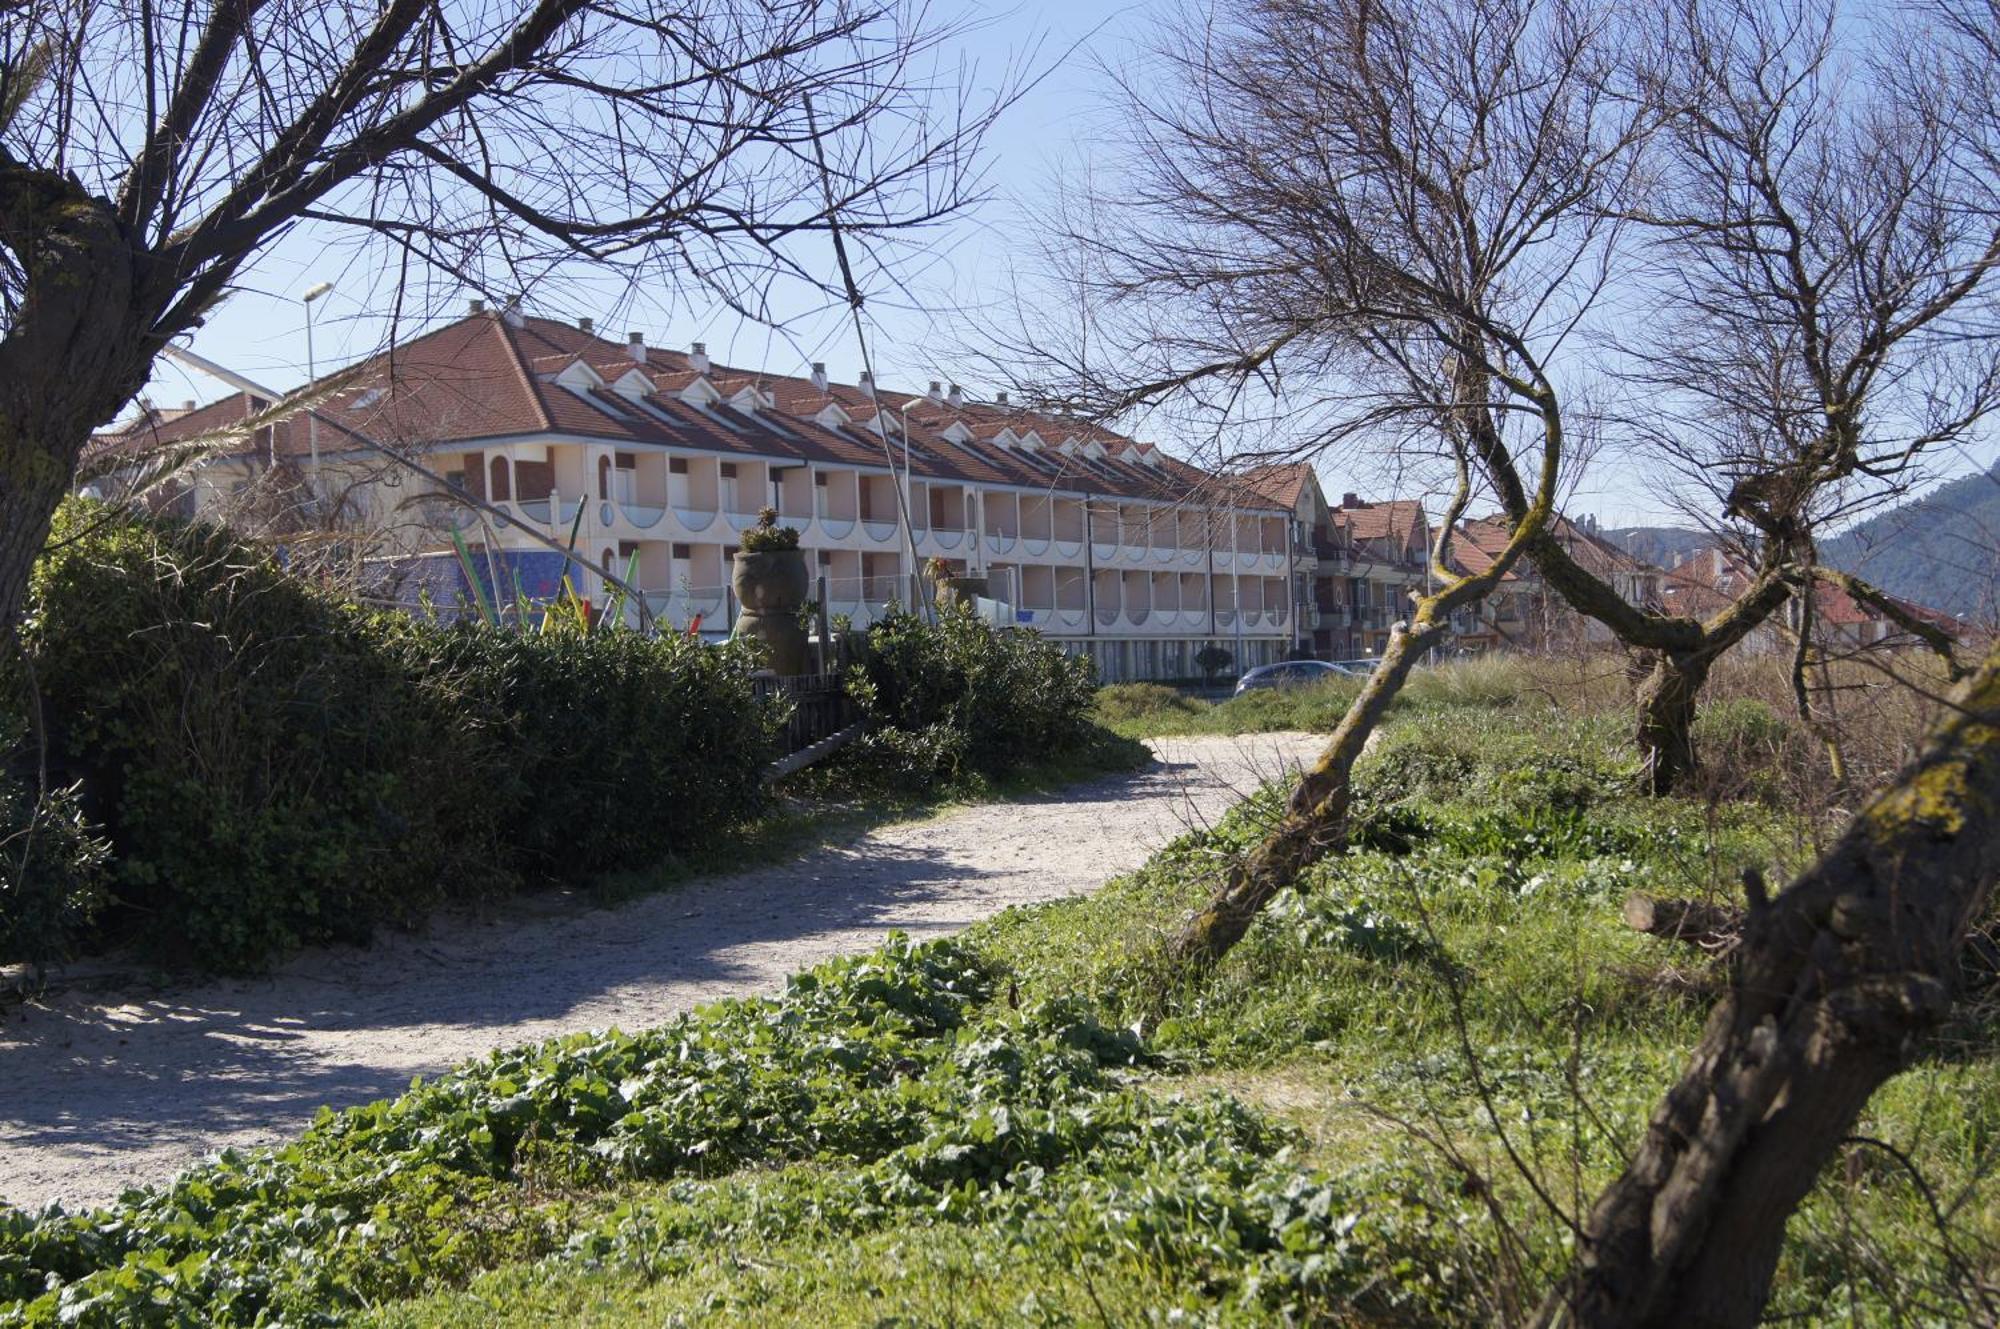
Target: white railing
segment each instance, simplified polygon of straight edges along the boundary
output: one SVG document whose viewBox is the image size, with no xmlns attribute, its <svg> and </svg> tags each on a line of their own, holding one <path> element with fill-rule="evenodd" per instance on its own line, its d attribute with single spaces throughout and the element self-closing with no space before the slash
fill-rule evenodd
<svg viewBox="0 0 2000 1329">
<path fill-rule="evenodd" d="M 533 500 L 516 500 L 516 506 L 525 520 L 566 528 L 575 518 L 581 503 L 581 499 L 563 500 L 558 496 Z"/>
<path fill-rule="evenodd" d="M 626 523 L 638 529 L 650 529 L 662 522 L 666 510 L 665 506 L 656 506 L 620 501 L 618 505 L 621 514 Z"/>
</svg>

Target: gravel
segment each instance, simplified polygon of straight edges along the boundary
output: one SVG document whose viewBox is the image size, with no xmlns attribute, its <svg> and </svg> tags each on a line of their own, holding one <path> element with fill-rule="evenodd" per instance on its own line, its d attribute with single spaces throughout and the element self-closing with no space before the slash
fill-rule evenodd
<svg viewBox="0 0 2000 1329">
<path fill-rule="evenodd" d="M 483 920 L 443 919 L 422 935 L 385 936 L 369 947 L 313 950 L 267 978 L 169 987 L 72 983 L 0 1014 L 0 1198 L 22 1207 L 100 1204 L 130 1185 L 164 1180 L 208 1152 L 280 1142 L 302 1130 L 320 1107 L 370 1102 L 484 1052 L 583 1028 L 651 1026 L 708 999 L 778 991 L 787 975 L 835 955 L 875 947 L 890 929 L 921 937 L 950 933 L 1011 906 L 1085 893 L 1139 864 L 1170 837 L 1214 817 L 1279 769 L 1309 760 L 1324 740 L 1303 734 L 1156 740 L 1154 766 L 1035 799 L 972 807 L 928 820 L 890 825 L 780 864 L 702 880 L 607 910 L 567 898 L 533 900 Z"/>
</svg>

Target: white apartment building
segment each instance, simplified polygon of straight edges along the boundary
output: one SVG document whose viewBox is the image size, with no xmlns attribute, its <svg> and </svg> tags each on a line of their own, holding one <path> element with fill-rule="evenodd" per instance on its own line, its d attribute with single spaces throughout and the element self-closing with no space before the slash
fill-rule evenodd
<svg viewBox="0 0 2000 1329">
<path fill-rule="evenodd" d="M 631 568 L 660 628 L 726 635 L 735 613 L 728 559 L 765 505 L 798 530 L 831 611 L 863 626 L 913 593 L 911 572 L 941 558 L 959 575 L 984 576 L 1004 618 L 1095 656 L 1104 679 L 1196 677 L 1195 653 L 1218 643 L 1241 670 L 1292 654 L 1301 634 L 1294 580 L 1313 556 L 1289 506 L 1249 485 L 1221 480 L 1132 439 L 933 384 L 919 395 L 830 382 L 821 366 L 799 379 L 714 365 L 699 344 L 686 354 L 597 337 L 588 319 L 573 324 L 475 306 L 467 316 L 360 364 L 337 395 L 210 464 L 175 500 L 186 515 L 222 516 L 224 499 L 265 471 L 290 473 L 359 538 L 370 538 L 386 595 L 454 613 L 474 597 L 451 533 L 456 527 L 482 589 L 499 604 L 546 603 L 570 583 L 601 605 L 611 598 L 602 572 Z M 242 394 L 196 410 L 148 414 L 100 442 L 107 448 L 177 440 L 242 417 L 261 404 Z M 384 459 L 384 446 L 415 459 L 443 481 L 435 485 Z M 531 528 L 530 535 L 455 497 L 473 495 Z M 560 553 L 573 539 L 586 571 Z"/>
</svg>

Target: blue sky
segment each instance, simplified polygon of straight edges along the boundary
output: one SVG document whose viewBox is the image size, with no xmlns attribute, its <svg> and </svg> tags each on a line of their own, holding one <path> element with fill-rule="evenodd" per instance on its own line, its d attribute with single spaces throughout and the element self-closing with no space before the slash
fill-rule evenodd
<svg viewBox="0 0 2000 1329">
<path fill-rule="evenodd" d="M 1174 21 L 1177 0 L 1019 0 L 1011 4 L 937 0 L 936 18 L 970 25 L 961 52 L 984 88 L 1026 65 L 1041 77 L 1001 119 L 986 143 L 987 202 L 927 236 L 910 261 L 910 293 L 871 292 L 867 321 L 871 353 L 884 380 L 914 388 L 949 374 L 935 362 L 964 340 L 963 328 L 980 318 L 980 305 L 1006 299 L 1017 260 L 1027 261 L 1032 247 L 1022 216 L 1059 174 L 1087 161 L 1110 121 L 1103 65 L 1119 66 L 1158 24 Z M 335 286 L 314 308 L 316 363 L 321 372 L 380 348 L 395 301 L 394 274 L 375 255 L 328 247 L 326 234 L 301 231 L 282 239 L 243 275 L 238 291 L 212 313 L 191 348 L 269 386 L 285 389 L 306 379 L 307 341 L 299 293 L 320 280 Z M 682 348 L 699 340 L 722 362 L 801 375 L 814 360 L 826 361 L 834 377 L 853 382 L 862 362 L 846 310 L 794 300 L 779 331 L 743 320 L 725 311 L 674 309 L 674 302 L 607 290 L 595 309 L 584 294 L 560 303 L 531 301 L 531 311 L 553 317 L 593 316 L 606 336 L 642 329 L 652 345 Z M 1677 521 L 1658 478 L 1632 466 L 1600 461 L 1570 500 L 1571 513 L 1595 512 L 1607 525 Z M 164 359 L 148 392 L 157 403 L 212 399 L 227 389 Z M 470 292 L 433 276 L 405 295 L 405 317 L 427 312 L 432 321 L 459 315 Z M 1348 488 L 1385 498 L 1395 486 L 1369 466 L 1354 473 L 1337 459 L 1321 463 L 1323 483 L 1334 502 Z M 1992 463 L 1997 450 L 1990 436 L 1944 461 L 1949 475 Z M 967 390 L 981 396 L 984 385 L 967 381 Z"/>
<path fill-rule="evenodd" d="M 969 23 L 962 55 L 976 70 L 981 90 L 1025 65 L 1042 76 L 1002 118 L 986 141 L 986 203 L 929 234 L 908 260 L 915 292 L 933 313 L 892 292 L 872 293 L 868 309 L 872 353 L 884 370 L 901 370 L 912 382 L 924 376 L 921 348 L 952 336 L 935 303 L 1004 287 L 1009 275 L 1009 238 L 1019 205 L 1040 190 L 1062 157 L 1087 147 L 1089 114 L 1100 102 L 1095 54 L 1111 56 L 1168 11 L 1166 4 L 1107 0 L 1026 0 L 1007 6 L 943 0 L 934 13 L 945 21 Z M 320 230 L 287 235 L 260 258 L 190 343 L 195 351 L 278 388 L 292 386 L 306 378 L 307 346 L 299 293 L 320 280 L 332 281 L 335 289 L 316 303 L 314 346 L 320 371 L 379 348 L 393 294 L 392 274 L 374 272 L 380 261 L 357 260 Z M 611 335 L 642 329 L 652 344 L 682 348 L 699 339 L 722 361 L 798 373 L 814 360 L 826 360 L 835 376 L 852 380 L 861 360 L 845 309 L 821 309 L 796 299 L 786 310 L 792 322 L 780 333 L 726 313 L 674 312 L 640 292 L 630 302 L 607 290 L 609 309 L 530 304 L 532 312 L 555 317 L 591 316 Z M 157 402 L 217 395 L 213 382 L 167 364 L 148 391 Z M 435 303 L 441 316 L 456 317 L 468 295 L 440 282 L 411 304 Z"/>
</svg>

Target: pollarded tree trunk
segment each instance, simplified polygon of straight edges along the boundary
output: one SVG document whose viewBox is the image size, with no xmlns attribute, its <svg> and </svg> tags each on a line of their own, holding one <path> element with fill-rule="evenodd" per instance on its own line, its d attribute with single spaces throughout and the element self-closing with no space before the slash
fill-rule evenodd
<svg viewBox="0 0 2000 1329">
<path fill-rule="evenodd" d="M 142 334 L 153 320 L 140 306 L 134 253 L 104 200 L 90 198 L 71 180 L 18 165 L 0 149 L 0 244 L 20 259 L 24 272 L 22 298 L 0 344 L 0 633 L 12 627 L 24 601 L 28 579 L 55 510 L 72 482 L 77 460 L 92 431 L 115 415 L 142 388 L 154 352 Z"/>
<path fill-rule="evenodd" d="M 1915 763 L 1860 813 L 1839 841 L 1774 901 L 1753 898 L 1727 993 L 1713 1013 L 1690 1065 L 1658 1107 L 1635 1159 L 1598 1200 L 1589 1218 L 1576 1267 L 1541 1307 L 1540 1324 L 1577 1329 L 1744 1329 L 1758 1322 L 1778 1260 L 1788 1219 L 1843 1142 L 1874 1091 L 1901 1068 L 1951 1008 L 1959 975 L 1957 953 L 2000 878 L 2000 645 L 1954 697 L 1954 708 Z"/>
<path fill-rule="evenodd" d="M 1656 795 L 1670 794 L 1693 773 L 1697 761 L 1693 733 L 1697 697 L 1709 673 L 1708 653 L 1663 651 L 1656 655 L 1653 668 L 1640 685 L 1636 698 L 1638 713 L 1637 743 L 1644 765 L 1649 791 Z"/>
<path fill-rule="evenodd" d="M 1174 943 L 1173 956 L 1180 966 L 1199 971 L 1213 966 L 1243 937 L 1261 909 L 1322 856 L 1344 843 L 1351 806 L 1351 777 L 1355 762 L 1422 654 L 1443 634 L 1441 622 L 1419 623 L 1408 630 L 1394 630 L 1384 654 L 1313 767 L 1304 772 L 1279 821 L 1249 855 L 1234 864 L 1209 903 L 1190 920 Z"/>
</svg>

